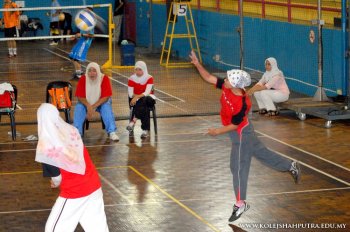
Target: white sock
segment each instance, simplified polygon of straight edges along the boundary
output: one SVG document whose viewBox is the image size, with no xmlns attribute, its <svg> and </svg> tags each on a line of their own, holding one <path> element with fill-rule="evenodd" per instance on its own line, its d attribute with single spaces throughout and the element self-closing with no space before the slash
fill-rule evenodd
<svg viewBox="0 0 350 232">
<path fill-rule="evenodd" d="M 16 55 L 17 55 L 17 48 L 13 48 L 13 54 Z"/>
<path fill-rule="evenodd" d="M 9 54 L 12 55 L 13 55 L 13 48 L 9 48 L 8 51 L 9 49 Z"/>
</svg>

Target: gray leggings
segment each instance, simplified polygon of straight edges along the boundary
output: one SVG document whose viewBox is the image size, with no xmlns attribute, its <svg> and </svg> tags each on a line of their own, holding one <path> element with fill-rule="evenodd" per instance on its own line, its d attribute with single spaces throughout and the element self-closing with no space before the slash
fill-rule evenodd
<svg viewBox="0 0 350 232">
<path fill-rule="evenodd" d="M 230 167 L 233 177 L 233 185 L 237 201 L 242 200 L 246 200 L 247 189 L 247 185 L 252 155 L 265 165 L 279 171 L 289 171 L 292 161 L 281 156 L 270 150 L 266 148 L 264 144 L 260 141 L 255 133 L 253 126 L 249 123 L 246 127 L 242 129 L 242 132 L 241 136 L 235 131 L 229 133 L 232 143 L 232 147 L 230 159 Z"/>
</svg>

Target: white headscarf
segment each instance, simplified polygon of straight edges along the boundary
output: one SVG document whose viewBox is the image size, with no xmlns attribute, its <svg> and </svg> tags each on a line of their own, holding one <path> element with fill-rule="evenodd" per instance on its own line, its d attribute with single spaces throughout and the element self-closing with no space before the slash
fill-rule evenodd
<svg viewBox="0 0 350 232">
<path fill-rule="evenodd" d="M 243 89 L 251 84 L 251 78 L 250 74 L 243 70 L 236 69 L 232 69 L 232 70 L 227 71 L 227 76 L 228 80 L 233 87 Z"/>
<path fill-rule="evenodd" d="M 101 86 L 103 75 L 101 72 L 100 67 L 97 63 L 93 62 L 89 63 L 86 69 L 86 75 L 85 73 L 86 79 L 86 98 L 87 100 L 91 105 L 95 103 L 100 99 L 101 93 Z M 96 69 L 97 73 L 97 77 L 93 82 L 91 79 L 88 74 L 90 68 L 92 68 Z"/>
<path fill-rule="evenodd" d="M 272 57 L 265 59 L 265 65 L 267 61 L 269 62 L 271 66 L 271 70 L 264 73 L 262 77 L 266 82 L 266 83 L 274 76 L 279 75 L 283 76 L 283 74 L 281 70 L 279 70 L 276 59 Z"/>
<path fill-rule="evenodd" d="M 142 77 L 138 77 L 141 78 L 148 78 L 149 76 L 147 66 L 145 62 L 141 61 L 137 61 L 135 64 L 135 69 L 138 68 L 140 68 L 143 72 L 143 73 Z"/>
<path fill-rule="evenodd" d="M 83 151 L 83 143 L 77 129 L 73 126 L 67 123 L 60 117 L 59 112 L 56 107 L 51 104 L 42 103 L 37 112 L 38 128 L 38 143 L 37 145 L 35 161 L 51 165 L 65 170 L 69 172 L 80 174 L 84 174 L 86 168 Z"/>
</svg>

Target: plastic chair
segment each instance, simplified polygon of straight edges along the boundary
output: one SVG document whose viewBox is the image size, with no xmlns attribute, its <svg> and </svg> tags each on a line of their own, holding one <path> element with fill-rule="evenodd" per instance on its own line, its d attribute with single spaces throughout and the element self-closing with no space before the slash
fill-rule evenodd
<svg viewBox="0 0 350 232">
<path fill-rule="evenodd" d="M 157 134 L 157 121 L 156 108 L 154 103 L 153 107 L 149 108 L 150 110 L 151 113 L 152 111 L 152 115 L 154 127 L 154 132 L 156 136 Z"/>
<path fill-rule="evenodd" d="M 85 130 L 88 130 L 89 128 L 89 123 L 90 123 L 88 119 L 85 119 L 83 126 L 83 131 L 82 136 L 84 136 Z M 104 130 L 105 129 L 105 125 L 101 116 L 102 129 Z"/>
<path fill-rule="evenodd" d="M 46 103 L 52 103 L 51 96 L 49 93 L 49 90 L 53 88 L 61 88 L 68 87 L 69 93 L 69 97 L 72 102 L 72 87 L 71 83 L 64 81 L 53 81 L 55 82 L 51 82 L 47 85 L 46 92 Z M 70 117 L 70 113 L 71 107 L 68 108 L 60 109 L 59 110 L 60 112 L 64 112 L 65 116 L 66 122 L 69 123 L 71 122 Z"/>
<path fill-rule="evenodd" d="M 157 134 L 157 117 L 155 104 L 154 103 L 153 107 L 149 107 L 149 111 L 152 112 L 152 116 L 151 117 L 153 118 L 154 132 L 156 136 Z M 130 111 L 129 121 L 131 121 L 134 115 L 133 111 L 133 107 Z M 130 99 L 129 97 L 129 101 L 130 103 Z"/>
<path fill-rule="evenodd" d="M 0 108 L 0 122 L 1 120 L 1 115 L 8 115 L 10 118 L 11 130 L 12 136 L 12 140 L 16 140 L 16 131 L 15 114 L 17 102 L 17 94 L 18 96 L 17 88 L 16 86 L 12 84 L 13 90 L 14 88 L 13 94 L 14 92 L 14 97 L 15 97 L 13 101 L 12 102 L 12 106 L 9 108 Z"/>
</svg>

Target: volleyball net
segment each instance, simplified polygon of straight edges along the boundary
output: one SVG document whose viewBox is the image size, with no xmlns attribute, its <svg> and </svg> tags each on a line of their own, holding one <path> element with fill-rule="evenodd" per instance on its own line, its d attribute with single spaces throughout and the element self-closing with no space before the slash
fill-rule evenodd
<svg viewBox="0 0 350 232">
<path fill-rule="evenodd" d="M 81 31 L 75 24 L 75 17 L 78 12 L 88 7 L 92 8 L 95 15 L 96 25 L 94 28 L 94 37 L 90 48 L 88 52 L 86 61 L 82 63 L 82 72 L 89 62 L 95 62 L 106 68 L 120 67 L 120 62 L 119 49 L 114 48 L 118 45 L 113 38 L 112 4 L 94 4 L 96 5 L 72 6 L 48 7 L 28 7 L 5 9 L 0 9 L 0 17 L 8 12 L 20 11 L 20 25 L 19 23 L 16 37 L 6 38 L 4 30 L 4 23 L 0 28 L 0 83 L 8 82 L 17 86 L 18 92 L 18 109 L 16 113 L 16 121 L 19 123 L 36 122 L 36 110 L 41 103 L 46 101 L 46 87 L 49 82 L 56 81 L 68 81 L 73 83 L 73 97 L 77 81 L 71 80 L 75 72 L 74 66 L 69 56 L 72 49 L 79 39 L 74 36 Z M 58 31 L 53 35 L 50 29 L 51 14 L 55 11 L 65 15 L 64 20 L 59 19 L 59 24 Z M 10 44 L 11 41 L 16 41 L 16 57 L 8 57 Z M 1 123 L 7 123 L 7 118 L 3 117 Z M 51 43 L 56 40 L 58 43 Z M 73 98 L 73 103 L 77 100 Z"/>
<path fill-rule="evenodd" d="M 21 8 L 27 28 L 22 27 L 21 36 L 17 38 L 18 55 L 16 59 L 8 59 L 6 43 L 9 38 L 0 38 L 2 45 L 0 49 L 0 82 L 9 82 L 17 85 L 19 94 L 18 104 L 20 108 L 16 113 L 16 122 L 36 122 L 36 109 L 45 99 L 46 87 L 49 82 L 59 80 L 70 81 L 75 68 L 67 56 L 76 42 L 69 40 L 70 36 L 63 30 L 59 36 L 49 36 L 49 18 L 46 14 L 54 9 L 70 12 L 73 20 L 71 34 L 77 33 L 74 23 L 75 14 L 86 7 L 92 7 L 97 15 L 102 18 L 101 25 L 95 27 L 95 37 L 83 67 L 92 61 L 104 66 L 104 72 L 110 76 L 113 89 L 113 109 L 117 119 L 127 119 L 129 115 L 127 88 L 128 77 L 133 74 L 133 70 L 118 66 L 121 62 L 121 50 L 113 40 L 112 6 L 108 4 L 97 5 L 27 8 Z M 292 90 L 312 96 L 317 88 L 318 71 L 317 62 L 318 50 L 317 41 L 318 33 L 317 26 L 308 21 L 299 24 L 279 18 L 257 19 L 256 15 L 244 15 L 243 31 L 240 27 L 240 18 L 235 10 L 219 12 L 203 9 L 192 8 L 199 45 L 204 65 L 210 72 L 220 77 L 225 77 L 227 69 L 240 68 L 240 52 L 243 47 L 244 69 L 248 71 L 255 81 L 259 80 L 265 70 L 264 63 L 266 58 L 273 57 L 277 59 L 280 69 L 284 72 L 289 86 Z M 194 68 L 167 68 L 159 65 L 160 52 L 167 20 L 164 14 L 166 7 L 163 3 L 153 7 L 153 12 L 150 18 L 146 17 L 146 13 L 149 8 L 148 2 L 127 3 L 134 6 L 134 15 L 127 16 L 137 22 L 137 46 L 134 52 L 135 59 L 146 61 L 149 73 L 154 77 L 155 94 L 158 99 L 156 107 L 158 117 L 170 117 L 219 114 L 220 108 L 218 101 L 220 93 L 211 86 L 203 82 Z M 345 85 L 341 82 L 340 55 L 340 30 L 329 26 L 324 29 L 324 86 L 328 94 L 335 94 Z M 189 61 L 188 55 L 191 50 L 187 39 L 179 38 L 173 45 L 170 58 Z M 176 33 L 187 33 L 187 28 L 180 16 L 175 29 Z M 49 45 L 53 38 L 64 39 L 56 46 Z M 285 9 L 274 8 L 274 14 L 277 10 L 280 16 L 284 15 Z M 247 4 L 243 11 L 256 9 Z M 76 81 L 71 81 L 75 92 Z M 73 114 L 76 98 L 73 97 Z M 241 32 L 243 36 L 242 42 L 240 37 Z"/>
<path fill-rule="evenodd" d="M 106 68 L 117 68 L 121 66 L 119 61 L 114 58 L 114 53 L 116 44 L 114 43 L 113 34 L 114 25 L 112 18 L 112 4 L 92 4 L 94 5 L 74 6 L 44 7 L 32 7 L 6 8 L 0 9 L 0 11 L 3 15 L 6 12 L 20 12 L 20 22 L 17 28 L 18 30 L 18 35 L 14 38 L 0 38 L 0 42 L 4 42 L 13 40 L 18 41 L 40 41 L 45 40 L 49 41 L 66 40 L 74 40 L 74 35 L 80 31 L 75 22 L 75 17 L 78 12 L 86 8 L 91 8 L 94 12 L 96 24 L 94 28 L 95 33 L 94 38 L 105 40 L 107 46 L 105 51 L 108 56 L 106 60 L 103 63 Z M 50 23 L 52 16 L 57 11 L 58 24 L 57 33 L 52 34 L 52 30 L 50 30 Z M 4 31 L 4 23 L 0 29 L 2 31 Z M 33 51 L 35 55 L 39 51 Z"/>
</svg>

